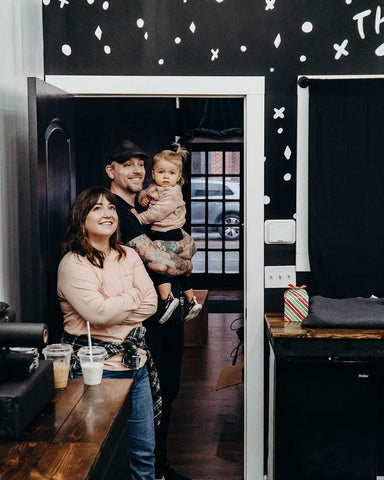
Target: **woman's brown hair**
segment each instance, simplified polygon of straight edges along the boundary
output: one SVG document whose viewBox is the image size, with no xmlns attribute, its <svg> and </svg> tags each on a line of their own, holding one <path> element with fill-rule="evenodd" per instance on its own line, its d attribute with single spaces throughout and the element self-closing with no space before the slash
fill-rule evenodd
<svg viewBox="0 0 384 480">
<path fill-rule="evenodd" d="M 105 257 L 104 253 L 96 249 L 90 244 L 85 226 L 85 222 L 88 214 L 96 204 L 101 196 L 105 197 L 107 201 L 116 206 L 116 201 L 114 196 L 106 187 L 92 187 L 85 190 L 78 195 L 73 204 L 70 211 L 68 223 L 64 241 L 62 247 L 62 251 L 63 255 L 69 252 L 73 252 L 85 257 L 94 265 L 103 269 L 103 264 Z M 118 261 L 126 254 L 121 245 L 119 225 L 116 230 L 109 239 L 109 243 L 110 247 L 119 253 Z"/>
</svg>

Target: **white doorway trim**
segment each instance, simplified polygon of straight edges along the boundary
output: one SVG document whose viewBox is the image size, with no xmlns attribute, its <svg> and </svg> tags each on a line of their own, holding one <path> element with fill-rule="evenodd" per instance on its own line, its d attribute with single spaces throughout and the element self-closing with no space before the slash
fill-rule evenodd
<svg viewBox="0 0 384 480">
<path fill-rule="evenodd" d="M 46 76 L 46 81 L 76 96 L 83 97 L 87 96 L 182 97 L 242 97 L 244 102 L 245 206 L 245 238 L 245 276 L 244 280 L 245 290 L 245 422 L 245 480 L 263 480 L 263 365 L 264 273 L 264 240 L 263 236 L 264 210 L 264 77 L 187 77 L 165 76 L 158 77 L 124 76 Z"/>
</svg>

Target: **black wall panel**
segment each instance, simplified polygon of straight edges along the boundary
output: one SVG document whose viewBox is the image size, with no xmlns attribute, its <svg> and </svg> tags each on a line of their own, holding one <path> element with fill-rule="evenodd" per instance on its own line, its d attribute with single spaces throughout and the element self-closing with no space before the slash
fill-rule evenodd
<svg viewBox="0 0 384 480">
<path fill-rule="evenodd" d="M 384 24 L 380 22 L 384 13 L 384 2 L 367 0 L 144 0 L 43 0 L 45 74 L 120 75 L 204 75 L 216 76 L 229 75 L 262 75 L 266 78 L 265 121 L 265 218 L 295 218 L 296 166 L 296 81 L 298 75 L 341 74 L 384 74 Z M 272 246 L 268 246 L 274 264 L 294 263 L 294 248 L 288 246 L 283 259 L 276 256 Z"/>
</svg>

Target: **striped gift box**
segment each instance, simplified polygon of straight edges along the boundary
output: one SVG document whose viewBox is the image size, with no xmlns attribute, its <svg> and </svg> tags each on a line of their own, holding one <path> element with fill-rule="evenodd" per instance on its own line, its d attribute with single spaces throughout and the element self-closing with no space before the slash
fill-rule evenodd
<svg viewBox="0 0 384 480">
<path fill-rule="evenodd" d="M 299 287 L 289 284 L 289 288 L 284 293 L 284 320 L 291 322 L 301 322 L 308 314 L 309 299 L 307 291 L 305 290 L 306 284 Z"/>
</svg>

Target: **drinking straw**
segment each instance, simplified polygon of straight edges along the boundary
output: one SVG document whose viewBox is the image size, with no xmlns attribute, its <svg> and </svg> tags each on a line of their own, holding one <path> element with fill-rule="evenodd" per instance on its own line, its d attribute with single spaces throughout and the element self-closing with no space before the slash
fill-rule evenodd
<svg viewBox="0 0 384 480">
<path fill-rule="evenodd" d="M 91 339 L 90 326 L 89 321 L 87 321 L 87 327 L 88 341 L 90 353 L 90 361 L 93 362 L 92 347 Z"/>
</svg>

